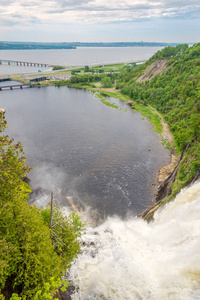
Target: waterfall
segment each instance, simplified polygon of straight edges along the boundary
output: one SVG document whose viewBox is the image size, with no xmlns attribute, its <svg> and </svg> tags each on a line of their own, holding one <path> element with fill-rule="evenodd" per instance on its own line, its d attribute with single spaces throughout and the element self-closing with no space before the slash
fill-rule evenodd
<svg viewBox="0 0 200 300">
<path fill-rule="evenodd" d="M 126 220 L 122 220 L 118 217 L 113 217 L 106 220 L 105 223 L 95 228 L 88 228 L 86 233 L 83 237 L 83 241 L 82 252 L 73 265 L 69 275 L 76 288 L 76 292 L 71 298 L 75 300 L 159 300 L 179 300 L 200 299 L 200 182 L 197 182 L 191 186 L 184 189 L 177 195 L 175 200 L 166 205 L 157 211 L 154 216 L 154 221 L 149 224 L 143 220 L 133 217 Z"/>
</svg>

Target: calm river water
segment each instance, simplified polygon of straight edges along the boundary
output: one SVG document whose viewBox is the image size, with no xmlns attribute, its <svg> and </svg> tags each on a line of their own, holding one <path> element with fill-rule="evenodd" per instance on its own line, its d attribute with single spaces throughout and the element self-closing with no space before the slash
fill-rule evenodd
<svg viewBox="0 0 200 300">
<path fill-rule="evenodd" d="M 43 63 L 55 65 L 71 66 L 75 66 L 103 64 L 113 63 L 128 62 L 135 62 L 149 59 L 152 55 L 162 48 L 160 47 L 100 47 L 102 48 L 94 47 L 81 47 L 76 49 L 54 50 L 0 50 L 0 59 L 5 59 L 39 63 Z M 2 64 L 4 65 L 0 65 L 0 74 L 8 74 L 21 73 L 38 72 L 38 68 L 42 71 L 46 71 L 48 68 L 37 67 L 8 65 Z"/>
<path fill-rule="evenodd" d="M 116 215 L 124 216 L 128 213 L 137 213 L 142 211 L 149 203 L 153 196 L 152 184 L 155 180 L 159 168 L 169 162 L 169 151 L 163 148 L 158 135 L 152 130 L 152 125 L 137 112 L 133 112 L 129 106 L 111 97 L 110 102 L 116 102 L 123 110 L 118 110 L 108 107 L 88 91 L 63 87 L 52 87 L 43 88 L 21 89 L 2 91 L 0 95 L 0 107 L 6 108 L 6 118 L 8 122 L 7 132 L 16 140 L 20 140 L 24 146 L 28 164 L 34 167 L 30 174 L 31 186 L 37 191 L 35 200 L 38 206 L 46 205 L 49 201 L 49 191 L 54 191 L 55 199 L 63 205 L 77 207 L 84 209 L 90 207 L 92 212 L 100 214 L 102 218 L 109 215 Z"/>
</svg>

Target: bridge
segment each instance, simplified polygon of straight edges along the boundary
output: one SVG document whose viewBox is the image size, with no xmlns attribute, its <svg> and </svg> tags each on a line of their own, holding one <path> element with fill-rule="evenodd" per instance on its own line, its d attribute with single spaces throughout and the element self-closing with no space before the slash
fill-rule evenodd
<svg viewBox="0 0 200 300">
<path fill-rule="evenodd" d="M 19 88 L 22 89 L 24 87 L 29 88 L 27 87 L 31 88 L 32 86 L 31 85 L 23 84 L 19 84 L 15 85 L 10 85 L 0 86 L 0 91 L 7 90 L 5 89 L 10 89 L 11 90 L 15 88 Z"/>
<path fill-rule="evenodd" d="M 0 65 L 6 64 L 9 65 L 26 66 L 44 67 L 48 67 L 50 66 L 49 64 L 39 63 L 28 62 L 16 60 L 17 61 L 13 60 L 0 59 Z"/>
</svg>

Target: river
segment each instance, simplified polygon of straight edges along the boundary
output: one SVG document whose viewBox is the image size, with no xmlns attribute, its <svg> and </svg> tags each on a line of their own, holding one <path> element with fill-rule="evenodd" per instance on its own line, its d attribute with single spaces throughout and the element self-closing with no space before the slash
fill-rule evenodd
<svg viewBox="0 0 200 300">
<path fill-rule="evenodd" d="M 137 214 L 147 207 L 153 197 L 153 185 L 156 180 L 158 169 L 170 162 L 169 151 L 163 148 L 158 134 L 154 132 L 151 124 L 137 112 L 133 112 L 129 105 L 111 97 L 110 102 L 114 102 L 122 109 L 119 110 L 106 106 L 92 94 L 85 90 L 51 86 L 53 87 L 20 89 L 1 91 L 0 106 L 6 109 L 6 118 L 8 122 L 8 134 L 23 143 L 28 164 L 35 168 L 30 173 L 31 184 L 35 192 L 34 201 L 39 206 L 45 206 L 49 201 L 50 190 L 54 192 L 55 200 L 62 205 L 83 210 L 90 210 L 93 215 L 93 219 L 100 216 L 102 220 L 109 216 L 117 215 L 123 217 L 129 214 Z"/>
<path fill-rule="evenodd" d="M 163 47 L 100 47 L 102 48 L 94 47 L 80 47 L 76 49 L 54 50 L 0 50 L 0 59 L 16 60 L 30 62 L 41 63 L 53 65 L 72 66 L 76 66 L 93 65 L 115 63 L 130 62 L 134 62 L 141 61 L 149 59 L 152 55 Z M 40 67 L 20 66 L 11 65 L 9 66 L 4 64 L 0 66 L 0 74 L 6 74 L 38 72 L 38 68 L 41 71 L 45 71 L 49 68 Z"/>
</svg>

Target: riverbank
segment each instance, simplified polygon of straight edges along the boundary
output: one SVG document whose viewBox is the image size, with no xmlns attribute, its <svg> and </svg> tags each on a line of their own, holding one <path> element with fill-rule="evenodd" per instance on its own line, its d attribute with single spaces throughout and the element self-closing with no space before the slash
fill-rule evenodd
<svg viewBox="0 0 200 300">
<path fill-rule="evenodd" d="M 159 171 L 158 177 L 158 181 L 159 185 L 163 180 L 164 182 L 165 178 L 169 176 L 173 171 L 178 163 L 180 158 L 180 154 L 177 154 L 174 149 L 174 138 L 169 128 L 169 126 L 164 120 L 164 119 L 160 113 L 156 111 L 153 107 L 149 105 L 156 113 L 161 119 L 162 125 L 162 134 L 161 132 L 162 139 L 170 149 L 171 151 L 171 163 L 168 165 L 162 167 Z"/>
</svg>

